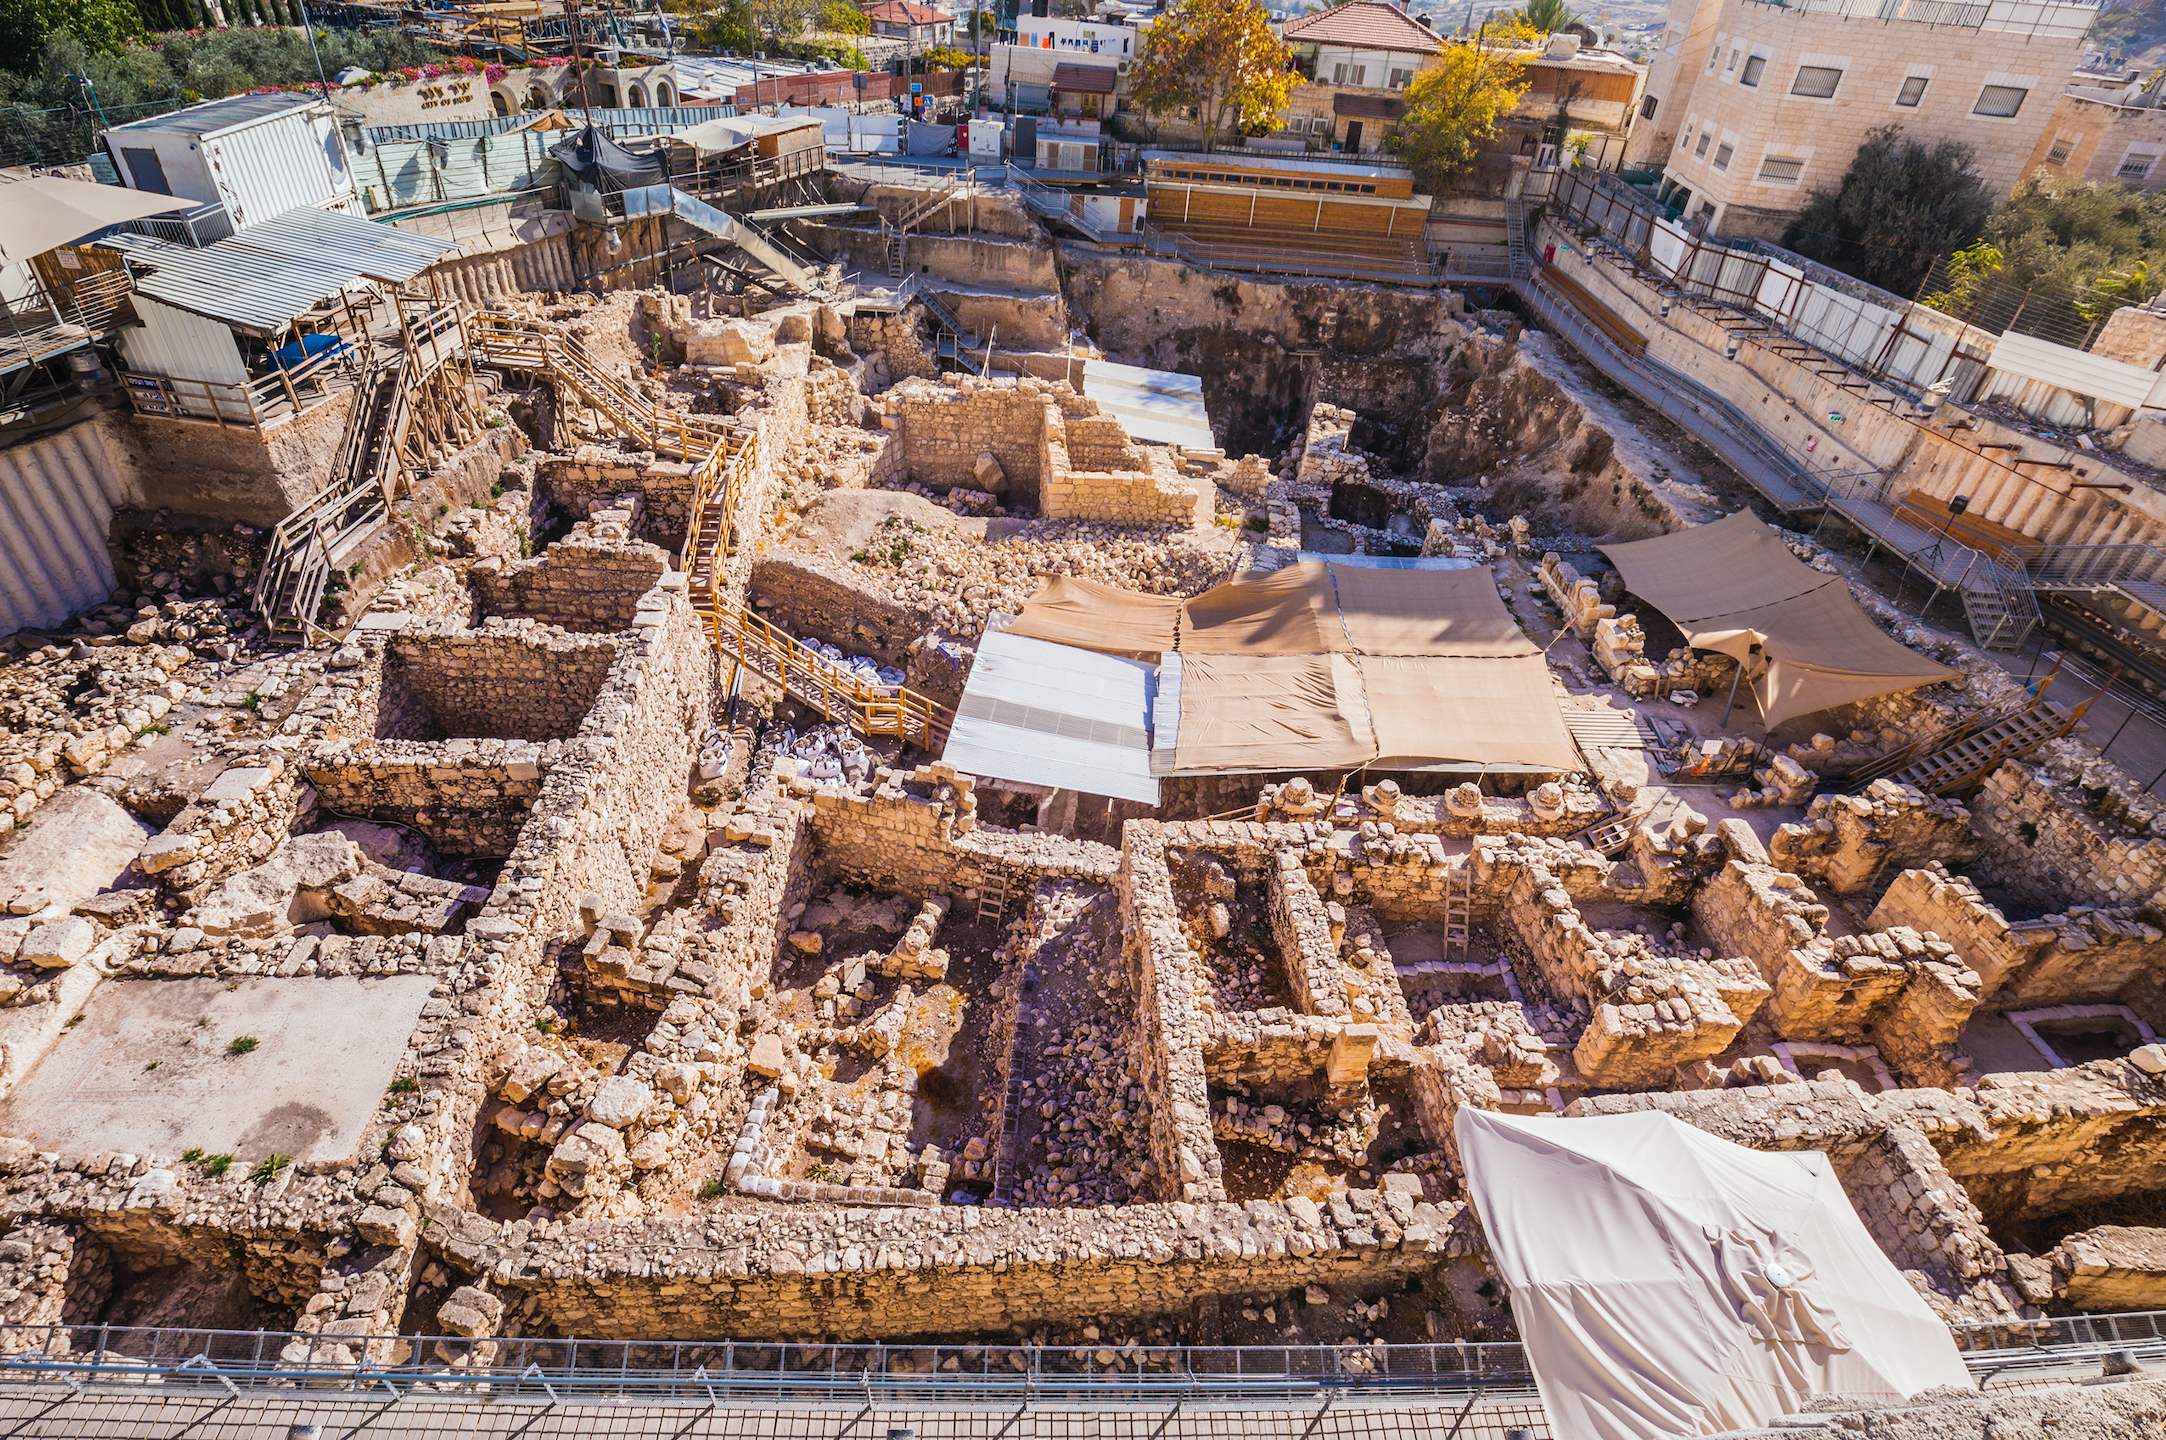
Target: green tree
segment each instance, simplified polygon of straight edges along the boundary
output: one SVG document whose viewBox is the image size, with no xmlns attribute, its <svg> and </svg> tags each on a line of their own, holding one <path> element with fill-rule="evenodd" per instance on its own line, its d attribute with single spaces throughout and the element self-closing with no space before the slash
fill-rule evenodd
<svg viewBox="0 0 2166 1440">
<path fill-rule="evenodd" d="M 1208 150 L 1227 132 L 1258 132 L 1272 125 L 1284 106 L 1297 77 L 1291 67 L 1292 51 L 1271 29 L 1270 16 L 1255 0 L 1178 0 L 1142 36 L 1131 80 L 1131 98 L 1145 112 L 1160 115 L 1194 110 Z"/>
<path fill-rule="evenodd" d="M 2134 190 L 2119 184 L 2034 177 L 2020 185 L 1986 225 L 1984 235 L 2002 252 L 2004 276 L 2010 283 L 2027 290 L 2041 284 L 2077 287 L 2102 273 L 2142 263 L 2152 272 L 2166 271 L 2166 196 Z"/>
<path fill-rule="evenodd" d="M 0 66 L 26 74 L 43 51 L 48 37 L 63 31 L 73 34 L 95 51 L 118 55 L 130 40 L 140 37 L 144 32 L 144 21 L 130 0 L 0 0 Z"/>
<path fill-rule="evenodd" d="M 1492 22 L 1476 40 L 1446 42 L 1433 62 L 1417 73 L 1406 91 L 1405 107 L 1395 136 L 1398 153 L 1408 162 L 1420 186 L 1432 192 L 1448 188 L 1454 180 L 1472 169 L 1485 143 L 1496 135 L 1504 117 L 1514 109 L 1529 86 L 1524 53 L 1538 38 L 1530 26 L 1514 16 L 1500 23 Z"/>
<path fill-rule="evenodd" d="M 1977 239 L 1994 211 L 1990 192 L 1972 164 L 1974 151 L 1959 141 L 1929 143 L 1907 140 L 1898 126 L 1889 123 L 1869 133 L 1835 191 L 1816 191 L 1785 233 L 1783 243 L 1791 249 L 1897 294 L 1911 295 L 1930 272 L 1935 259 Z"/>
</svg>

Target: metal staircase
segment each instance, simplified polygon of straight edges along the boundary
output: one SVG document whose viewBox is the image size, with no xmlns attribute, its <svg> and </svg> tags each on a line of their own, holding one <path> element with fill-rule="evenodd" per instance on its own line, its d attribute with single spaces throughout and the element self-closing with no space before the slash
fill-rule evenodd
<svg viewBox="0 0 2166 1440">
<path fill-rule="evenodd" d="M 1526 236 L 1526 209 L 1524 199 L 1512 196 L 1505 201 L 1507 250 L 1509 274 L 1514 280 L 1526 278 L 1530 273 Z"/>
<path fill-rule="evenodd" d="M 773 234 L 750 221 L 728 213 L 669 185 L 654 185 L 621 192 L 626 218 L 651 214 L 673 214 L 691 226 L 732 245 L 763 265 L 787 289 L 807 298 L 822 298 L 826 292 L 818 263 L 794 253 Z"/>
<path fill-rule="evenodd" d="M 920 291 L 915 297 L 933 319 L 936 327 L 934 354 L 947 354 L 973 373 L 983 375 L 990 371 L 990 353 L 986 342 L 979 339 L 960 319 L 955 311 L 929 291 Z"/>
<path fill-rule="evenodd" d="M 908 203 L 892 222 L 883 218 L 882 225 L 888 275 L 899 280 L 907 272 L 906 239 L 922 223 L 944 209 L 968 187 L 974 186 L 974 174 L 966 170 L 949 174 L 935 188 Z"/>
</svg>

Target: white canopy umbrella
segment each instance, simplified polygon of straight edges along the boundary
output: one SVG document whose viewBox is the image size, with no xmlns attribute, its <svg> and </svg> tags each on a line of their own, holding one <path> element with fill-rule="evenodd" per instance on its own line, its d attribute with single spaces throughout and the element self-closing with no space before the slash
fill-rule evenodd
<svg viewBox="0 0 2166 1440">
<path fill-rule="evenodd" d="M 1461 1107 L 1454 1123 L 1468 1184 L 1555 1432 L 1579 1440 L 1656 1440 L 1758 1426 L 1795 1410 L 1812 1394 L 1904 1397 L 1939 1385 L 1972 1385 L 1950 1334 L 1871 1239 L 1822 1153 L 1749 1151 L 1659 1112 L 1573 1119 L 1521 1117 Z"/>
<path fill-rule="evenodd" d="M 191 208 L 195 202 L 121 187 L 32 174 L 22 169 L 0 170 L 0 264 L 14 264 L 115 224 L 175 210 Z"/>
</svg>

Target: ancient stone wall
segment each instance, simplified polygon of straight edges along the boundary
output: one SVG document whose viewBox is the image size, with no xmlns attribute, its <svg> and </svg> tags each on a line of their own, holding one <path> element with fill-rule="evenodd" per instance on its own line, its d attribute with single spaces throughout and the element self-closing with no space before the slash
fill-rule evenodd
<svg viewBox="0 0 2166 1440">
<path fill-rule="evenodd" d="M 1198 1202 L 1224 1198 L 1220 1159 L 1210 1130 L 1209 1101 L 1200 1019 L 1195 1002 L 1197 961 L 1185 940 L 1165 858 L 1166 834 L 1157 822 L 1137 820 L 1125 823 L 1117 887 L 1121 900 L 1124 953 L 1139 999 L 1141 1079 L 1155 1099 L 1147 1137 L 1151 1158 L 1164 1193 L 1159 1198 Z"/>
<path fill-rule="evenodd" d="M 509 856 L 548 770 L 556 764 L 565 742 L 483 740 L 463 744 L 430 745 L 384 740 L 360 752 L 334 756 L 320 753 L 303 760 L 302 773 L 316 789 L 323 807 L 335 815 L 406 824 L 426 835 L 439 855 Z"/>
<path fill-rule="evenodd" d="M 371 733 L 377 738 L 428 742 L 457 739 L 562 740 L 579 732 L 618 654 L 613 640 L 569 635 L 529 621 L 491 620 L 481 630 L 465 631 L 451 622 L 417 622 L 397 634 L 386 648 L 382 689 Z"/>
<path fill-rule="evenodd" d="M 1998 888 L 2042 910 L 2056 910 L 2073 901 L 2111 908 L 2151 902 L 2166 885 L 2166 840 L 2153 833 L 2150 823 L 2138 827 L 2095 808 L 2076 785 L 2053 781 L 2043 767 L 2010 760 L 1990 775 L 1971 801 L 1976 829 L 1987 841 L 1978 872 Z"/>
<path fill-rule="evenodd" d="M 481 616 L 528 619 L 580 633 L 614 633 L 630 626 L 640 597 L 670 568 L 668 554 L 655 545 L 596 534 L 600 520 L 588 520 L 575 527 L 572 535 L 550 547 L 544 556 L 529 560 L 482 559 L 467 574 Z"/>
<path fill-rule="evenodd" d="M 1807 808 L 1805 823 L 1787 823 L 1779 827 L 1768 848 L 1774 864 L 1824 885 L 1836 895 L 1850 895 L 1868 888 L 1875 877 L 1934 860 L 1969 859 L 1982 848 L 1971 827 L 1972 814 L 1958 801 L 1933 797 L 1885 778 L 1872 782 L 1858 795 L 1818 795 Z"/>
</svg>

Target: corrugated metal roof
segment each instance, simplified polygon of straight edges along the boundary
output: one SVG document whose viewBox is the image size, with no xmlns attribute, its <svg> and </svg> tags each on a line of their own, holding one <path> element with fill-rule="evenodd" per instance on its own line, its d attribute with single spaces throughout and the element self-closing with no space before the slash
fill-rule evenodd
<svg viewBox="0 0 2166 1440">
<path fill-rule="evenodd" d="M 1158 784 L 1151 778 L 1148 723 L 1153 667 L 1062 645 L 991 631 L 983 635 L 942 758 L 965 773 L 1158 804 Z"/>
<path fill-rule="evenodd" d="M 342 214 L 301 206 L 199 250 L 169 245 L 127 247 L 155 269 L 135 282 L 138 291 L 173 306 L 259 334 L 273 334 L 303 313 L 365 278 L 390 283 L 409 281 L 458 244 L 453 240 L 415 234 Z"/>
<path fill-rule="evenodd" d="M 319 94 L 286 91 L 261 94 L 236 95 L 114 127 L 118 131 L 177 133 L 201 137 L 224 131 L 250 122 L 304 107 L 326 103 Z"/>
</svg>

